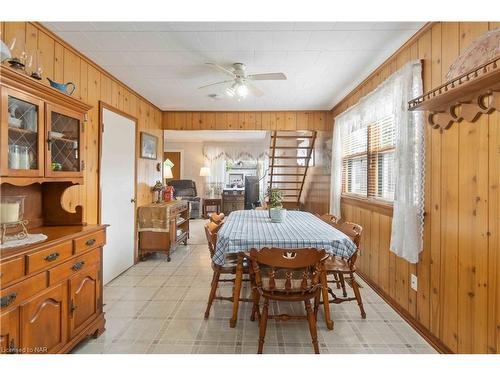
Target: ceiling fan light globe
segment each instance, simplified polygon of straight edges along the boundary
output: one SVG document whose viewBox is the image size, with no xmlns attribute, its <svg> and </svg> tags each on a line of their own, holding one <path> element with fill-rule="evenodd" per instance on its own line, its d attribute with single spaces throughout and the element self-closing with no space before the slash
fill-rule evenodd
<svg viewBox="0 0 500 375">
<path fill-rule="evenodd" d="M 236 94 L 240 97 L 244 98 L 245 97 L 248 95 L 248 91 L 249 91 L 247 86 L 243 84 L 242 84 L 238 86 L 236 90 Z"/>
</svg>

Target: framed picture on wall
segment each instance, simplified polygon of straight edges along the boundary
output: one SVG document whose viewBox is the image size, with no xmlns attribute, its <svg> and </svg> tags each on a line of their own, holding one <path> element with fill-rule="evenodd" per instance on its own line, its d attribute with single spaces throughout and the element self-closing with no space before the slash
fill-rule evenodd
<svg viewBox="0 0 500 375">
<path fill-rule="evenodd" d="M 142 158 L 156 160 L 157 158 L 157 150 L 158 138 L 155 136 L 141 131 L 140 136 L 140 157 Z"/>
</svg>

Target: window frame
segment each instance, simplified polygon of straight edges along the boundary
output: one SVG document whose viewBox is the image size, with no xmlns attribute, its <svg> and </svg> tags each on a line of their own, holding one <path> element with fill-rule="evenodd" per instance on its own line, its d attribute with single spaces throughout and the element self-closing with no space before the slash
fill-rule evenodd
<svg viewBox="0 0 500 375">
<path fill-rule="evenodd" d="M 395 145 L 383 147 L 372 152 L 371 141 L 372 128 L 376 123 L 371 123 L 366 126 L 367 138 L 366 151 L 358 152 L 342 158 L 342 187 L 341 198 L 344 202 L 349 200 L 353 203 L 359 203 L 360 206 L 367 205 L 379 206 L 384 211 L 392 211 L 393 204 L 394 200 L 389 200 L 381 198 L 375 195 L 375 193 L 378 189 L 377 182 L 377 176 L 379 172 L 377 158 L 379 154 L 391 152 L 395 153 Z M 366 195 L 346 191 L 347 185 L 344 166 L 346 161 L 366 156 L 367 163 L 367 170 Z"/>
</svg>

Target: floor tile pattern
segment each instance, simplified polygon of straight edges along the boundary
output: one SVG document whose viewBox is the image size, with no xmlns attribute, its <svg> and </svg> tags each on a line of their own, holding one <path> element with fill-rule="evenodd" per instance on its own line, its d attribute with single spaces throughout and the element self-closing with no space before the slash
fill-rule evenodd
<svg viewBox="0 0 500 375">
<path fill-rule="evenodd" d="M 72 353 L 212 353 L 256 353 L 258 337 L 258 323 L 249 320 L 251 306 L 245 302 L 240 305 L 239 320 L 236 328 L 230 328 L 231 303 L 223 301 L 214 301 L 209 320 L 203 320 L 212 274 L 209 255 L 203 232 L 203 220 L 191 221 L 192 234 L 188 246 L 180 246 L 171 256 L 171 262 L 167 262 L 164 256 L 158 255 L 135 265 L 105 286 L 104 295 L 106 318 L 106 330 L 98 339 L 88 339 L 77 346 Z M 318 316 L 318 337 L 321 353 L 435 353 L 434 349 L 367 285 L 361 282 L 363 299 L 367 316 L 366 320 L 361 319 L 356 302 L 331 306 L 332 316 L 335 323 L 334 331 L 327 331 L 321 311 Z M 264 353 L 292 354 L 292 353 L 313 353 L 306 321 L 275 322 L 271 320 L 268 324 Z M 299 303 L 275 303 L 271 305 L 272 313 L 294 312 L 302 314 L 303 306 Z M 217 292 L 229 296 L 231 292 L 230 282 Z M 248 294 L 248 287 L 244 287 L 243 292 Z"/>
</svg>

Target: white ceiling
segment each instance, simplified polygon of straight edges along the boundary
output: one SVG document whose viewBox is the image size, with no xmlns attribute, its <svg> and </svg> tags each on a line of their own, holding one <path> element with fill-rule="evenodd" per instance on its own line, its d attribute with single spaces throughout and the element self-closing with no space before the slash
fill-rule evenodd
<svg viewBox="0 0 500 375">
<path fill-rule="evenodd" d="M 45 22 L 46 26 L 70 44 L 163 110 L 277 110 L 330 109 L 416 32 L 423 26 L 422 22 L 201 22 Z M 289 78 L 285 81 L 260 81 L 255 84 L 266 93 L 261 98 L 249 97 L 240 102 L 223 95 L 224 86 L 199 90 L 199 86 L 227 79 L 225 75 L 205 65 L 206 61 L 228 66 L 235 62 L 245 62 L 249 74 L 272 72 L 283 72 Z M 220 94 L 222 99 L 212 99 L 209 94 Z"/>
<path fill-rule="evenodd" d="M 164 136 L 165 142 L 243 142 L 241 141 L 249 142 L 263 141 L 267 135 L 267 131 L 248 131 L 244 130 L 234 131 L 228 131 L 220 130 L 216 131 L 206 130 L 194 131 L 172 130 L 164 130 Z"/>
</svg>

